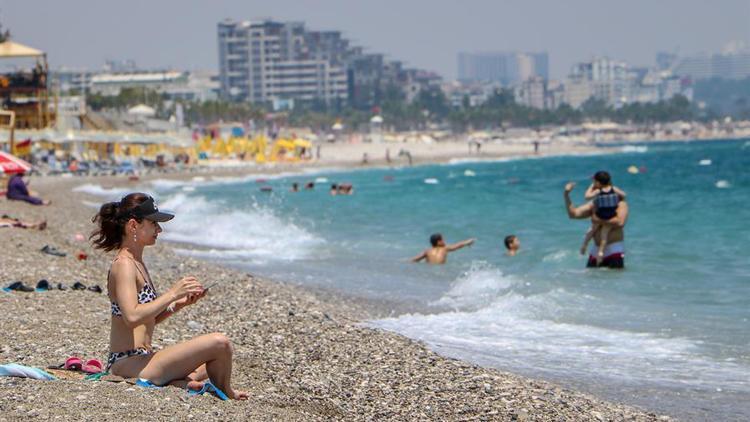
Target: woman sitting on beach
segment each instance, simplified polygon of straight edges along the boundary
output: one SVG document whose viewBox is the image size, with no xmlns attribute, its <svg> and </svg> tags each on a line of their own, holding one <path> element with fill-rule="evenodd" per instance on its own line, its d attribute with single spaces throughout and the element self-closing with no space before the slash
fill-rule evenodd
<svg viewBox="0 0 750 422">
<path fill-rule="evenodd" d="M 204 381 L 210 380 L 212 384 L 233 399 L 247 399 L 247 393 L 232 389 L 230 383 L 232 367 L 232 349 L 230 341 L 225 335 L 217 333 L 203 335 L 183 343 L 170 346 L 158 351 L 151 349 L 154 326 L 186 306 L 193 304 L 206 295 L 206 291 L 195 277 L 189 276 L 177 281 L 164 295 L 158 295 L 142 258 L 144 247 L 153 245 L 162 230 L 159 223 L 173 219 L 174 215 L 159 211 L 151 197 L 142 193 L 131 193 L 118 202 L 105 203 L 92 221 L 98 224 L 98 229 L 91 235 L 95 247 L 107 251 L 118 250 L 108 273 L 108 289 L 111 302 L 111 319 L 110 352 L 106 369 L 113 374 L 128 378 L 140 378 L 157 385 L 169 384 L 190 389 L 202 389 Z"/>
</svg>

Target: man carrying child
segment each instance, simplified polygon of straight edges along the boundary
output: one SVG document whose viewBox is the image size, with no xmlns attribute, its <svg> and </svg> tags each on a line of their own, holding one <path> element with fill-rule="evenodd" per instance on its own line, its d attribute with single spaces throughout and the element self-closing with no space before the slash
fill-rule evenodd
<svg viewBox="0 0 750 422">
<path fill-rule="evenodd" d="M 586 236 L 582 249 L 585 253 L 585 248 L 589 240 L 593 238 L 594 242 L 589 252 L 588 267 L 624 268 L 624 229 L 628 216 L 628 206 L 625 200 L 625 193 L 612 185 L 610 176 L 607 172 L 601 171 L 596 173 L 593 184 L 587 189 L 586 198 L 591 201 L 575 208 L 570 198 L 570 193 L 575 186 L 572 182 L 565 185 L 564 198 L 568 215 L 572 219 L 578 219 L 591 218 L 592 226 Z"/>
</svg>

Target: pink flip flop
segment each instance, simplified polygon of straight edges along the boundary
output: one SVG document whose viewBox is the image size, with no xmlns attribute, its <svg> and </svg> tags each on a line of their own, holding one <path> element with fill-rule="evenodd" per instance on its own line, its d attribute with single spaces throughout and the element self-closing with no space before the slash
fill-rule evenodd
<svg viewBox="0 0 750 422">
<path fill-rule="evenodd" d="M 103 370 L 103 366 L 102 362 L 96 359 L 90 359 L 85 362 L 82 367 L 83 372 L 88 374 L 92 374 L 101 373 Z"/>
<path fill-rule="evenodd" d="M 80 358 L 73 356 L 68 358 L 65 362 L 63 367 L 67 370 L 78 371 L 82 369 L 82 362 Z"/>
</svg>

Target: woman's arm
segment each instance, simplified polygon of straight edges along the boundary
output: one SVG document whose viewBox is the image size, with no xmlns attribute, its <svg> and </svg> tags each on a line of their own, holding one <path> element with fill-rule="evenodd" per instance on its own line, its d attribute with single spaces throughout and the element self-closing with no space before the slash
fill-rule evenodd
<svg viewBox="0 0 750 422">
<path fill-rule="evenodd" d="M 206 295 L 207 291 L 208 290 L 204 290 L 203 293 L 196 295 L 191 295 L 182 299 L 176 301 L 171 304 L 163 311 L 156 317 L 156 325 L 162 322 L 178 311 L 187 306 L 195 303 Z"/>
<path fill-rule="evenodd" d="M 129 327 L 133 328 L 143 324 L 148 321 L 154 319 L 166 309 L 169 304 L 191 293 L 198 294 L 203 289 L 193 276 L 184 278 L 164 294 L 149 303 L 139 304 L 137 299 L 138 293 L 137 289 L 135 264 L 132 264 L 126 260 L 119 260 L 112 264 L 111 273 L 115 288 L 114 297 L 121 311 L 123 320 Z"/>
</svg>

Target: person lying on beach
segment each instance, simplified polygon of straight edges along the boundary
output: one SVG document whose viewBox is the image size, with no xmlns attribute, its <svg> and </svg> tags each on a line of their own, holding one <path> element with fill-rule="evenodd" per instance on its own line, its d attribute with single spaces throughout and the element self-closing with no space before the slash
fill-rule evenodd
<svg viewBox="0 0 750 422">
<path fill-rule="evenodd" d="M 585 199 L 592 201 L 594 213 L 598 219 L 604 221 L 609 220 L 615 217 L 618 203 L 625 200 L 626 196 L 625 192 L 611 184 L 611 177 L 607 171 L 599 171 L 594 175 L 592 184 L 587 189 L 584 195 Z M 585 254 L 589 243 L 593 237 L 595 232 L 600 231 L 601 236 L 598 245 L 596 258 L 597 266 L 601 265 L 606 247 L 608 234 L 612 226 L 592 221 L 592 225 L 585 235 L 583 243 L 580 249 L 581 256 Z"/>
<path fill-rule="evenodd" d="M 0 228 L 7 228 L 14 227 L 12 228 L 35 229 L 44 230 L 47 226 L 46 220 L 34 223 L 30 222 L 23 221 L 19 219 L 11 218 L 7 215 L 3 215 L 0 219 Z"/>
<path fill-rule="evenodd" d="M 476 241 L 473 238 L 461 241 L 450 245 L 446 245 L 445 241 L 440 233 L 436 233 L 430 236 L 431 247 L 420 254 L 412 258 L 410 262 L 419 262 L 423 260 L 430 264 L 444 264 L 447 260 L 448 253 L 452 252 L 471 245 Z"/>
<path fill-rule="evenodd" d="M 98 227 L 91 235 L 94 246 L 105 251 L 118 251 L 109 270 L 107 284 L 111 307 L 110 351 L 106 371 L 125 378 L 141 378 L 157 386 L 172 385 L 193 390 L 202 388 L 205 382 L 209 381 L 231 399 L 247 399 L 247 393 L 233 389 L 231 385 L 232 359 L 233 350 L 230 341 L 225 335 L 218 333 L 206 334 L 157 351 L 151 345 L 155 326 L 182 309 L 195 303 L 206 295 L 206 291 L 195 277 L 187 276 L 176 282 L 162 295 L 158 294 L 143 260 L 144 247 L 155 245 L 158 235 L 162 230 L 159 223 L 171 220 L 175 215 L 159 211 L 152 197 L 142 193 L 131 193 L 117 202 L 104 203 L 92 220 Z"/>
<path fill-rule="evenodd" d="M 520 248 L 520 242 L 519 238 L 515 235 L 509 235 L 504 238 L 504 244 L 507 250 L 506 255 L 511 256 L 515 256 Z"/>
<path fill-rule="evenodd" d="M 616 211 L 616 216 L 609 220 L 603 221 L 598 218 L 594 212 L 594 207 L 593 202 L 589 201 L 577 207 L 571 201 L 570 194 L 576 183 L 570 182 L 565 185 L 563 194 L 566 210 L 570 219 L 585 219 L 589 218 L 595 223 L 604 223 L 612 226 L 606 237 L 606 245 L 602 261 L 598 264 L 593 247 L 590 252 L 586 267 L 602 267 L 622 269 L 624 266 L 625 250 L 624 245 L 624 228 L 627 222 L 629 215 L 629 209 L 626 201 L 619 201 Z M 603 236 L 600 230 L 596 230 L 593 235 L 594 243 L 599 244 Z"/>
<path fill-rule="evenodd" d="M 31 195 L 23 178 L 24 173 L 17 173 L 8 180 L 6 196 L 8 200 L 18 200 L 27 202 L 33 205 L 49 205 L 50 201 L 39 198 Z"/>
</svg>

